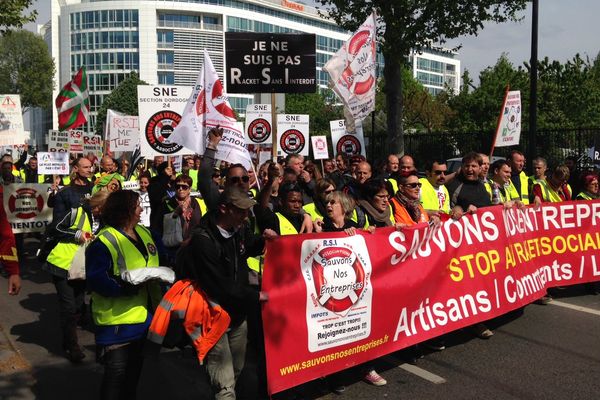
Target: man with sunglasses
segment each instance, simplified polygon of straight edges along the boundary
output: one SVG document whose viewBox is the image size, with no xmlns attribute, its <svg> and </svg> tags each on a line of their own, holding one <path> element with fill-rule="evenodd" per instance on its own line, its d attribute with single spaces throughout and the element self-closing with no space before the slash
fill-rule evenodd
<svg viewBox="0 0 600 400">
<path fill-rule="evenodd" d="M 450 197 L 447 188 L 445 187 L 447 170 L 447 166 L 445 160 L 431 160 L 426 163 L 425 172 L 426 170 L 426 177 L 418 179 L 422 185 L 420 196 L 420 202 L 424 209 L 430 214 L 435 214 L 439 212 L 450 214 Z"/>
<path fill-rule="evenodd" d="M 217 208 L 220 191 L 218 184 L 212 178 L 216 161 L 215 157 L 218 145 L 222 139 L 223 131 L 221 128 L 212 128 L 208 134 L 208 142 L 198 173 L 198 188 L 206 204 L 208 210 L 213 210 Z M 237 187 L 248 194 L 249 188 L 250 178 L 248 172 L 244 166 L 240 164 L 232 164 L 227 170 L 224 185 L 225 189 L 232 186 Z"/>
<path fill-rule="evenodd" d="M 402 224 L 409 226 L 421 223 L 427 222 L 431 219 L 428 214 L 420 203 L 419 198 L 420 189 L 422 185 L 418 177 L 415 172 L 410 172 L 405 175 L 398 176 L 398 190 L 390 202 L 394 215 L 394 219 L 397 224 Z"/>
</svg>

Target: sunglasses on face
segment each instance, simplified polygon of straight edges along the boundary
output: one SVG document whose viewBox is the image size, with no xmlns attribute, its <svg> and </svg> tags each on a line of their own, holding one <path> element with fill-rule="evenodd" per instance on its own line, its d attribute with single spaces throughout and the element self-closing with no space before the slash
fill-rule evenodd
<svg viewBox="0 0 600 400">
<path fill-rule="evenodd" d="M 248 178 L 250 177 L 246 175 L 244 176 L 236 176 L 227 178 L 232 184 L 236 184 L 241 182 L 248 183 L 250 178 Z"/>
<path fill-rule="evenodd" d="M 419 182 L 414 182 L 416 183 L 409 183 L 402 185 L 410 188 L 412 189 L 419 188 L 423 185 Z"/>
<path fill-rule="evenodd" d="M 324 194 L 326 195 L 331 193 L 335 190 L 328 190 L 324 191 Z"/>
<path fill-rule="evenodd" d="M 176 189 L 181 190 L 189 190 L 190 188 L 190 186 L 186 185 L 176 185 Z"/>
<path fill-rule="evenodd" d="M 435 170 L 431 172 L 437 176 L 444 175 L 446 175 L 447 171 L 439 170 Z"/>
</svg>

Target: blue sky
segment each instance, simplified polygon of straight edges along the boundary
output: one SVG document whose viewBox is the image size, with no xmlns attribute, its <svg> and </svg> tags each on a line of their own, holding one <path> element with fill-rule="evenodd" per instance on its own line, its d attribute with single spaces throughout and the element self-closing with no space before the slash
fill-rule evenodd
<svg viewBox="0 0 600 400">
<path fill-rule="evenodd" d="M 600 0 L 540 0 L 539 25 L 539 42 L 538 53 L 541 60 L 544 56 L 564 62 L 578 53 L 585 57 L 595 58 L 600 50 L 600 22 L 598 18 L 600 14 Z M 448 42 L 446 46 L 451 47 L 462 44 L 458 57 L 461 61 L 463 69 L 467 68 L 477 83 L 479 71 L 494 64 L 503 52 L 507 53 L 509 58 L 515 65 L 519 65 L 530 58 L 531 17 L 531 10 L 529 6 L 523 14 L 525 18 L 519 23 L 487 24 L 478 36 L 462 37 Z M 34 4 L 39 13 L 38 23 L 43 24 L 49 19 L 50 11 L 50 0 L 39 0 Z M 29 24 L 28 29 L 35 30 L 35 25 Z M 310 4 L 310 0 L 305 1 Z"/>
</svg>

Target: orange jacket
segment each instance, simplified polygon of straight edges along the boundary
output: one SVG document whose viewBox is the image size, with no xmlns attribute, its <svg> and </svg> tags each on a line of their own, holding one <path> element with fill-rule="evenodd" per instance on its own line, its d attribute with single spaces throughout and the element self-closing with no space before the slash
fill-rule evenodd
<svg viewBox="0 0 600 400">
<path fill-rule="evenodd" d="M 205 294 L 193 280 L 179 280 L 171 287 L 163 297 L 153 317 L 149 330 L 148 339 L 156 344 L 162 344 L 168 329 L 170 320 L 172 315 L 183 319 L 183 325 L 186 332 L 192 341 L 192 344 L 196 350 L 201 365 L 206 355 L 219 340 L 229 327 L 230 318 L 227 312 L 218 305 L 210 304 Z"/>
<path fill-rule="evenodd" d="M 391 200 L 391 204 L 393 209 L 395 222 L 398 223 L 405 224 L 408 226 L 414 225 L 418 223 L 429 222 L 429 216 L 422 206 L 418 205 L 421 211 L 421 217 L 419 221 L 413 221 L 405 207 L 401 205 L 399 201 L 394 197 Z"/>
</svg>

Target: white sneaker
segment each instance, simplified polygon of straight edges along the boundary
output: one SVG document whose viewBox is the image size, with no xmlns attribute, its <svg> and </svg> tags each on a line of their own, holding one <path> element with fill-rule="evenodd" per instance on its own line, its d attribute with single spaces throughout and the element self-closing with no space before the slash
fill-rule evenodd
<svg viewBox="0 0 600 400">
<path fill-rule="evenodd" d="M 364 378 L 363 378 L 365 382 L 369 383 L 375 386 L 382 386 L 387 384 L 387 381 L 374 370 L 371 370 L 365 374 Z"/>
</svg>

